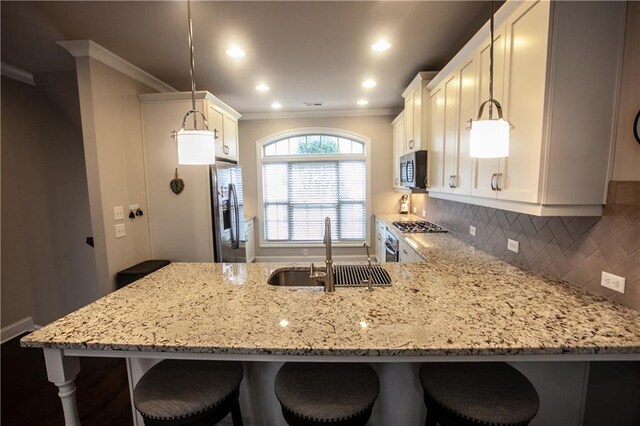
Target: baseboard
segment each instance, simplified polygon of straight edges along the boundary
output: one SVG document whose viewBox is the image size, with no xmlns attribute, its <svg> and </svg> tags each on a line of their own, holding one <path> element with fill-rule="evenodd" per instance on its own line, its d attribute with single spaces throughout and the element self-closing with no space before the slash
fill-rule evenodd
<svg viewBox="0 0 640 426">
<path fill-rule="evenodd" d="M 312 262 L 317 263 L 326 261 L 324 256 L 299 256 L 281 255 L 279 256 L 256 256 L 255 261 L 257 263 L 310 263 Z M 368 260 L 365 255 L 343 255 L 339 256 L 333 256 L 334 263 L 361 262 Z M 375 256 L 371 259 L 375 261 Z"/>
<path fill-rule="evenodd" d="M 8 341 L 26 332 L 34 330 L 34 326 L 32 317 L 26 317 L 5 327 L 1 329 L 1 343 L 3 344 Z"/>
</svg>

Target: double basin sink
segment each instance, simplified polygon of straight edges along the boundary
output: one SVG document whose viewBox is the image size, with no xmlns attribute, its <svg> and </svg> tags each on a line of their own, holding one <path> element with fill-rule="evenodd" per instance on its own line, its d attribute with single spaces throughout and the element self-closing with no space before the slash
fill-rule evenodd
<svg viewBox="0 0 640 426">
<path fill-rule="evenodd" d="M 340 287 L 367 286 L 366 281 L 371 274 L 372 286 L 387 286 L 391 285 L 391 280 L 387 271 L 377 264 L 370 267 L 366 265 L 334 265 L 334 272 L 335 286 Z M 287 267 L 274 270 L 266 282 L 272 286 L 293 287 L 324 287 L 322 282 L 310 277 L 311 273 L 311 268 L 307 267 Z M 325 272 L 326 268 L 314 268 L 314 271 Z"/>
</svg>

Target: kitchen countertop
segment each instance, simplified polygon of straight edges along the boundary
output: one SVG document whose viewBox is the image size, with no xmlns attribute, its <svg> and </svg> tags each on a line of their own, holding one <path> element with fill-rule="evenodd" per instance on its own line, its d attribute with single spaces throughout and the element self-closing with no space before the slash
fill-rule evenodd
<svg viewBox="0 0 640 426">
<path fill-rule="evenodd" d="M 292 264 L 234 264 L 174 263 L 63 318 L 23 338 L 22 346 L 43 348 L 265 355 L 424 356 L 589 354 L 640 354 L 640 313 L 587 293 L 561 280 L 510 265 L 471 247 L 447 234 L 413 234 L 411 238 L 421 255 L 429 259 L 427 264 L 385 264 L 394 285 L 369 292 L 362 288 L 341 288 L 331 295 L 316 290 L 274 287 L 265 283 L 273 269 Z M 407 216 L 382 215 L 387 224 L 398 218 L 409 220 Z"/>
</svg>

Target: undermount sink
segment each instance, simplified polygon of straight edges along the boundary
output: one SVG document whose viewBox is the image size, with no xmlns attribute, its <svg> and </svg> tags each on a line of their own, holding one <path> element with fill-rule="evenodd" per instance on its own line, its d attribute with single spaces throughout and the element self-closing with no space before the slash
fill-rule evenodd
<svg viewBox="0 0 640 426">
<path fill-rule="evenodd" d="M 268 279 L 267 283 L 275 286 L 298 287 L 323 287 L 323 283 L 312 278 L 310 278 L 310 268 L 282 268 L 274 271 Z M 318 268 L 318 271 L 324 272 L 324 268 Z"/>
<path fill-rule="evenodd" d="M 323 287 L 322 281 L 318 281 L 310 277 L 311 269 L 304 267 L 287 267 L 274 270 L 266 282 L 274 286 L 297 287 Z M 334 265 L 335 287 L 364 287 L 368 285 L 362 281 L 368 278 L 369 271 L 367 265 Z M 378 265 L 371 266 L 372 279 L 374 287 L 387 286 L 391 286 L 391 280 L 388 272 Z M 321 267 L 313 269 L 318 272 L 323 272 L 327 269 Z"/>
</svg>

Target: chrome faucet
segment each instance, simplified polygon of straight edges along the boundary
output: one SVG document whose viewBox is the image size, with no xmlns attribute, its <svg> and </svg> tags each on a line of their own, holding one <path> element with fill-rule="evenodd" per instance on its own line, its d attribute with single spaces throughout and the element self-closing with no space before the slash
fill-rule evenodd
<svg viewBox="0 0 640 426">
<path fill-rule="evenodd" d="M 324 242 L 326 249 L 326 257 L 325 262 L 326 268 L 326 272 L 314 272 L 314 266 L 312 262 L 311 266 L 311 273 L 310 277 L 319 281 L 323 281 L 325 292 L 335 292 L 335 282 L 333 264 L 332 255 L 331 224 L 330 217 L 325 217 L 325 225 Z"/>
<path fill-rule="evenodd" d="M 369 250 L 369 245 L 365 242 L 363 245 L 366 251 L 368 264 L 367 273 L 367 279 L 361 281 L 361 284 L 367 284 L 368 289 L 369 291 L 373 291 L 372 284 L 372 264 L 370 255 Z"/>
</svg>

